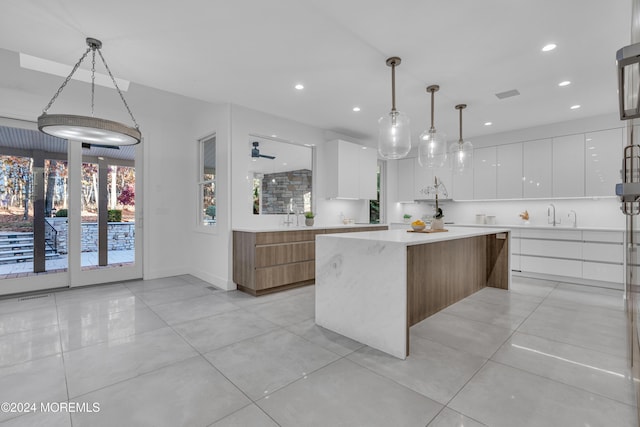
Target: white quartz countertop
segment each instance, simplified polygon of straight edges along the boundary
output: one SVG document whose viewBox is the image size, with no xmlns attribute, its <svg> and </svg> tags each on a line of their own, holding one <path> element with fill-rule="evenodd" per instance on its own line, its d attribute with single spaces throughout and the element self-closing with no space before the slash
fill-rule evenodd
<svg viewBox="0 0 640 427">
<path fill-rule="evenodd" d="M 490 225 L 486 224 L 469 224 L 457 223 L 449 226 L 453 227 L 462 227 L 485 228 L 498 228 L 521 229 L 559 230 L 560 231 L 574 230 L 579 231 L 603 231 L 622 232 L 626 230 L 621 227 L 574 227 L 562 224 L 557 226 L 545 225 L 521 224 L 510 225 L 502 224 L 494 224 Z"/>
<path fill-rule="evenodd" d="M 325 225 L 303 226 L 271 226 L 263 227 L 259 226 L 247 227 L 234 227 L 232 231 L 251 232 L 272 232 L 295 231 L 330 229 L 358 228 L 375 227 L 386 227 L 388 224 L 357 224 L 337 225 Z"/>
<path fill-rule="evenodd" d="M 383 243 L 395 243 L 408 246 L 432 243 L 471 237 L 500 233 L 501 232 L 508 232 L 509 228 L 498 228 L 478 227 L 474 228 L 468 227 L 450 227 L 447 232 L 425 233 L 409 232 L 406 230 L 387 230 L 334 234 L 318 235 L 315 239 L 345 239 L 364 240 Z"/>
</svg>

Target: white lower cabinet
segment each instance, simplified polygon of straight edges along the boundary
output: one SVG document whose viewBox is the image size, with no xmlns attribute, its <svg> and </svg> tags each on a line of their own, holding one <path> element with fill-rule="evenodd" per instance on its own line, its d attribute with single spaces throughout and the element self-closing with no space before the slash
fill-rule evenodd
<svg viewBox="0 0 640 427">
<path fill-rule="evenodd" d="M 624 248 L 623 244 L 624 236 L 623 232 L 605 231 L 549 229 L 529 229 L 520 231 L 519 238 L 512 238 L 512 270 L 520 271 L 524 274 L 529 273 L 558 276 L 577 279 L 622 284 L 624 279 Z"/>
<path fill-rule="evenodd" d="M 521 255 L 521 272 L 528 272 L 551 275 L 581 278 L 582 276 L 582 260 L 574 260 L 542 257 Z"/>
<path fill-rule="evenodd" d="M 624 266 L 621 264 L 613 264 L 584 261 L 583 264 L 583 278 L 593 280 L 608 282 L 622 283 L 624 279 Z"/>
</svg>

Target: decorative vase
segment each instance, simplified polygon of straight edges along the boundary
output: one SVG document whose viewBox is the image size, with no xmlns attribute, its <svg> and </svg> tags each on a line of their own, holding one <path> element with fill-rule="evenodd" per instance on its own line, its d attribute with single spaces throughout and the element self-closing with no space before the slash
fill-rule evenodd
<svg viewBox="0 0 640 427">
<path fill-rule="evenodd" d="M 313 226 L 314 224 L 314 218 L 305 218 L 305 225 L 308 226 Z"/>
<path fill-rule="evenodd" d="M 431 229 L 434 230 L 443 230 L 444 228 L 444 220 L 442 219 L 432 219 L 431 224 Z"/>
<path fill-rule="evenodd" d="M 409 224 L 411 222 L 411 218 L 410 217 L 408 218 L 403 218 L 403 222 L 406 224 Z"/>
</svg>

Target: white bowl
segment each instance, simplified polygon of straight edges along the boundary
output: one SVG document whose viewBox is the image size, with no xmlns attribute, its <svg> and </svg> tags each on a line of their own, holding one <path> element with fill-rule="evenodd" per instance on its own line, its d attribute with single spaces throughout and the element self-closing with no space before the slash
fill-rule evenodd
<svg viewBox="0 0 640 427">
<path fill-rule="evenodd" d="M 426 224 L 424 225 L 412 225 L 412 229 L 415 231 L 421 231 L 425 229 L 426 228 Z"/>
</svg>

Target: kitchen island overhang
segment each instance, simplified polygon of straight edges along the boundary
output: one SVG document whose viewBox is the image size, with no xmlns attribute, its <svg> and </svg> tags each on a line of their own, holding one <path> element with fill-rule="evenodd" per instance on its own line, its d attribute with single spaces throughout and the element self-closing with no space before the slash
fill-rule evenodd
<svg viewBox="0 0 640 427">
<path fill-rule="evenodd" d="M 409 353 L 409 328 L 429 316 L 487 286 L 509 290 L 511 278 L 509 250 L 511 232 L 507 229 L 461 228 L 452 227 L 448 232 L 434 233 L 412 233 L 405 230 L 394 230 L 334 235 L 321 235 L 316 237 L 316 324 L 404 360 Z"/>
</svg>

